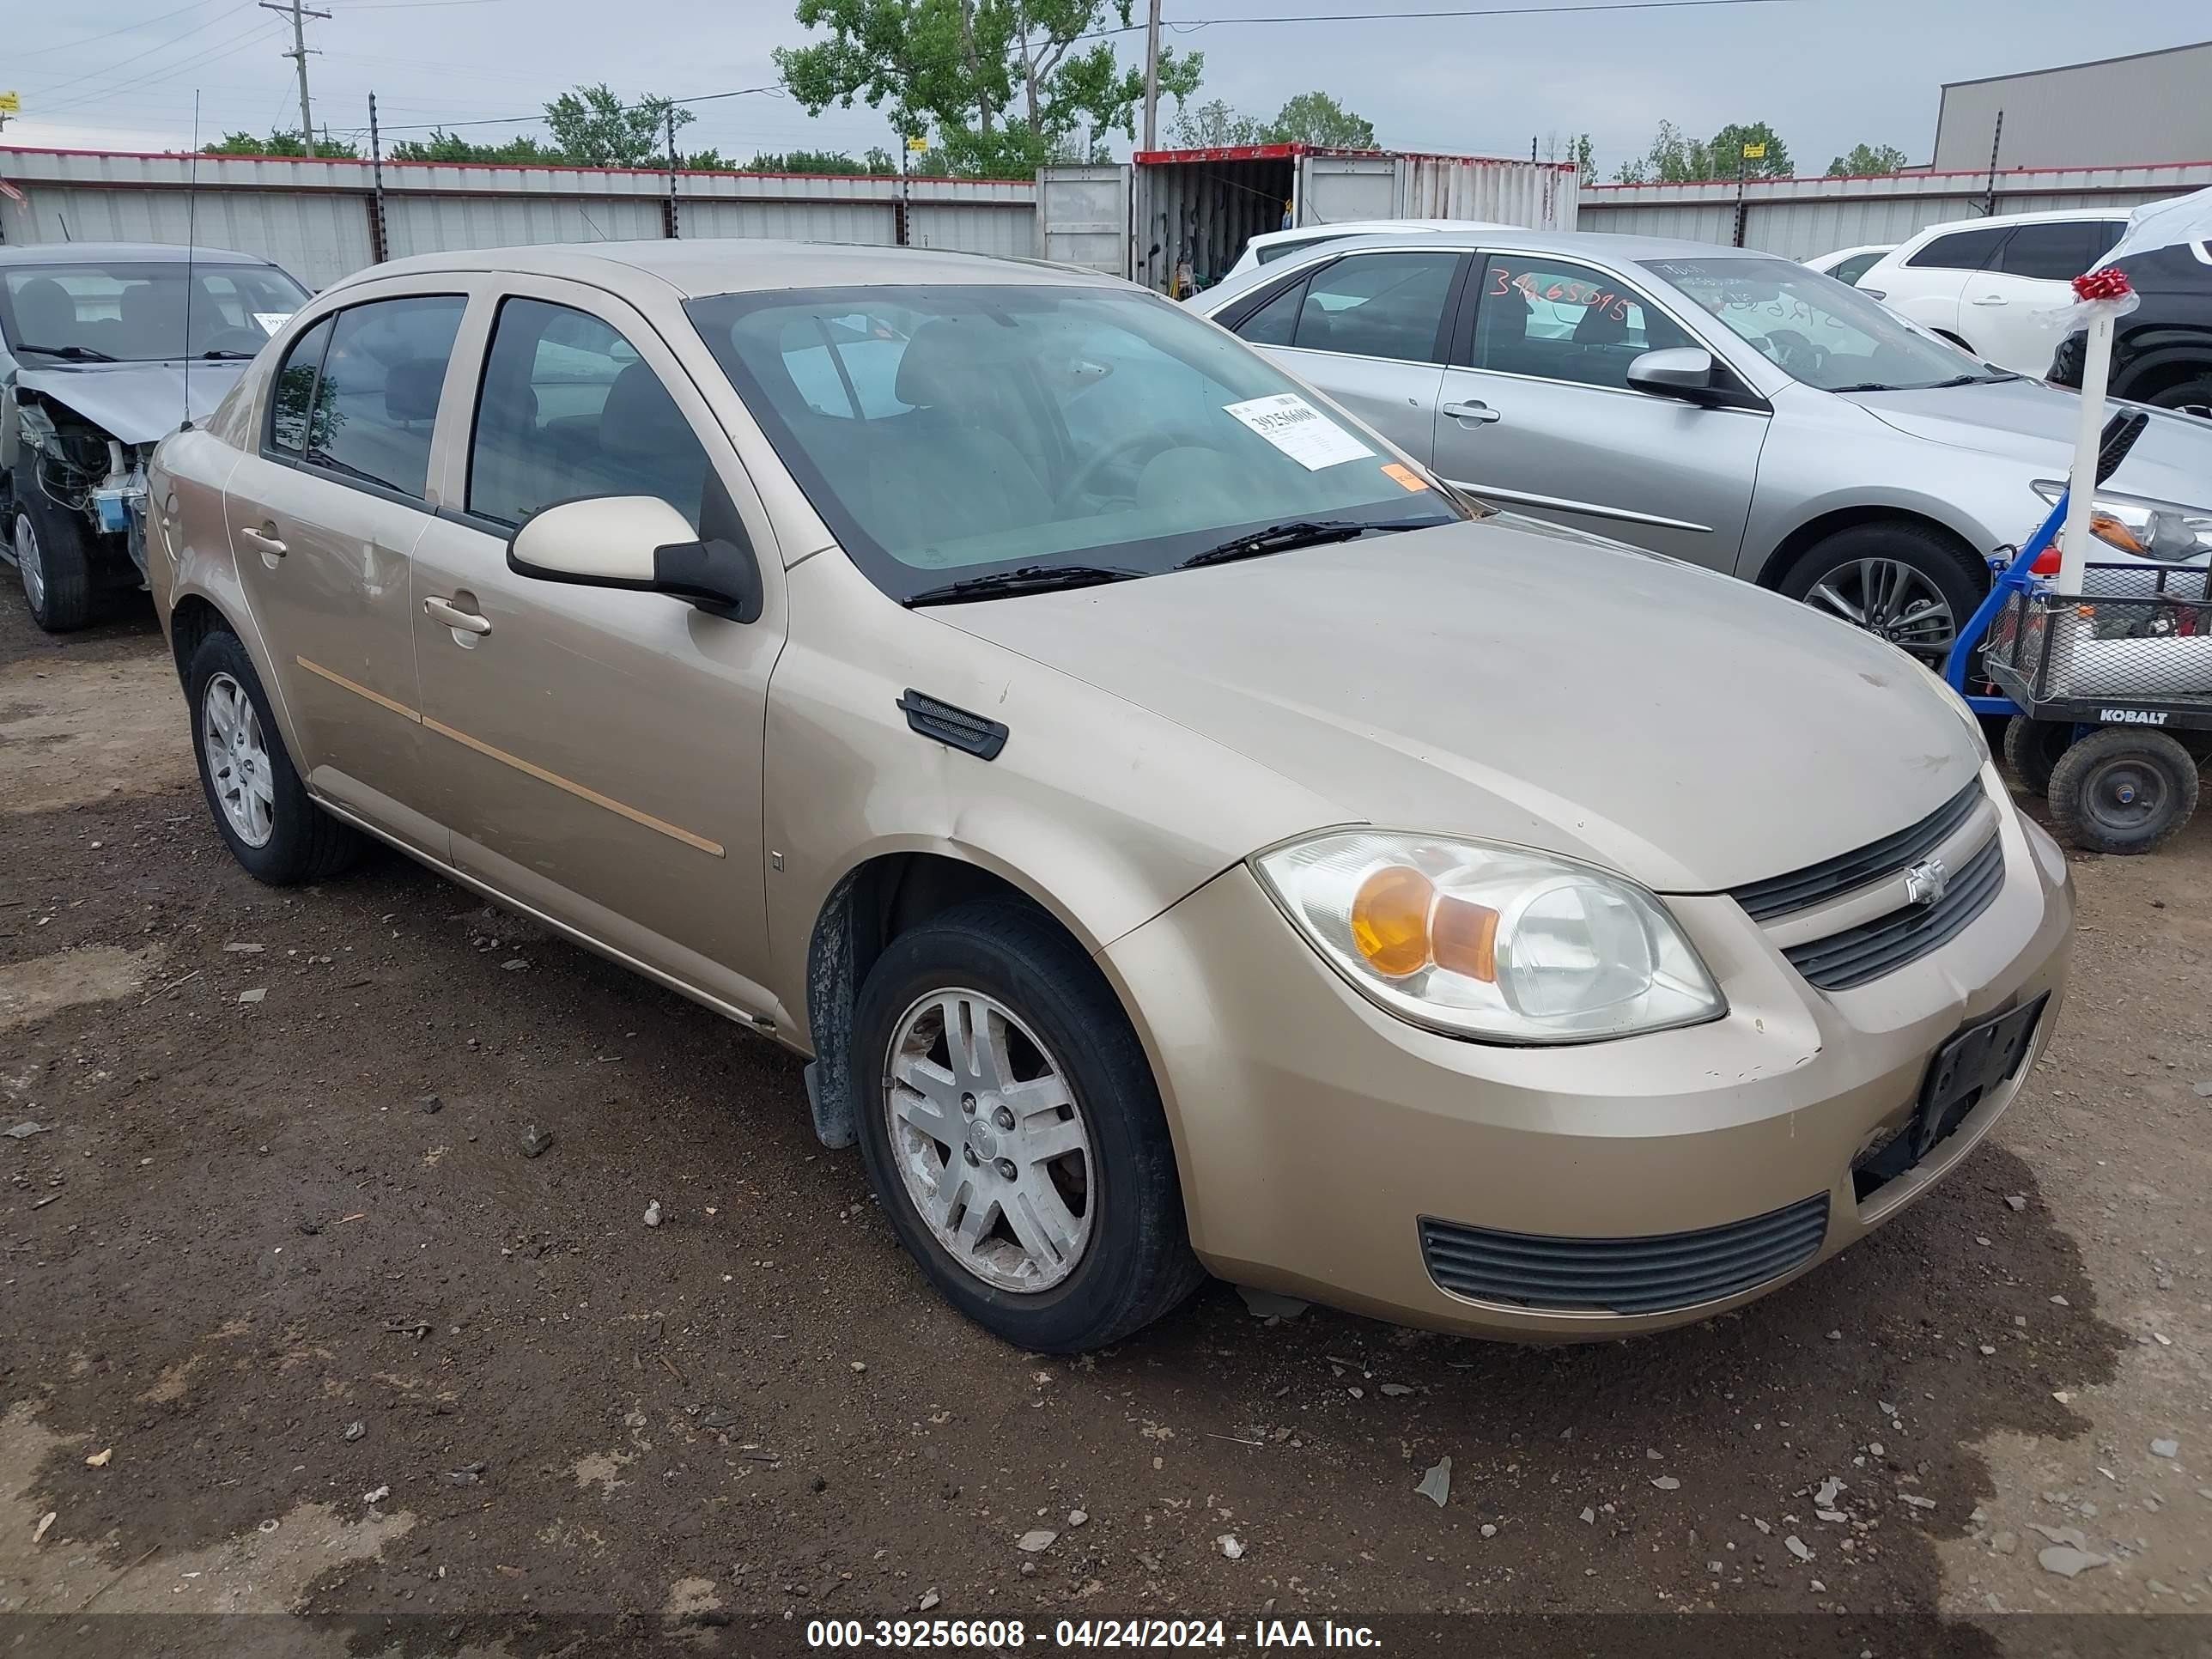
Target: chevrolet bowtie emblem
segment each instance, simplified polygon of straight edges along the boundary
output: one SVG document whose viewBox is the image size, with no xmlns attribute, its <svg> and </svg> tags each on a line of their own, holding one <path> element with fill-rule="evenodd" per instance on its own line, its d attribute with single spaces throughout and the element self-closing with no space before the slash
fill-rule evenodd
<svg viewBox="0 0 2212 1659">
<path fill-rule="evenodd" d="M 1931 859 L 1911 866 L 1905 873 L 1907 902 L 1923 906 L 1932 905 L 1942 897 L 1948 888 L 1950 874 L 1947 866 L 1941 859 Z"/>
</svg>

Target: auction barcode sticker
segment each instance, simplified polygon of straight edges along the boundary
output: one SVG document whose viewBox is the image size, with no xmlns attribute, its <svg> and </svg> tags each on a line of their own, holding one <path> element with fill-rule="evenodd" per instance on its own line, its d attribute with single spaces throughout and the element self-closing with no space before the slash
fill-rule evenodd
<svg viewBox="0 0 2212 1659">
<path fill-rule="evenodd" d="M 1224 411 L 1310 471 L 1370 457 L 1374 452 L 1297 394 L 1285 393 L 1224 405 Z"/>
</svg>

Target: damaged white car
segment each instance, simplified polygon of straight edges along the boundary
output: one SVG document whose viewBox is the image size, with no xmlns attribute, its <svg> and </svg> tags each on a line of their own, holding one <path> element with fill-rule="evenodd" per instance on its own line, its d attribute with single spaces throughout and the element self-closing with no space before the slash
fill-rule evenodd
<svg viewBox="0 0 2212 1659">
<path fill-rule="evenodd" d="M 278 267 L 239 252 L 159 245 L 76 243 L 0 249 L 0 500 L 8 528 L 0 557 L 17 566 L 33 619 L 51 633 L 78 629 L 98 617 L 111 593 L 143 588 L 143 461 L 159 438 L 211 410 L 265 342 L 307 297 L 302 287 Z"/>
</svg>

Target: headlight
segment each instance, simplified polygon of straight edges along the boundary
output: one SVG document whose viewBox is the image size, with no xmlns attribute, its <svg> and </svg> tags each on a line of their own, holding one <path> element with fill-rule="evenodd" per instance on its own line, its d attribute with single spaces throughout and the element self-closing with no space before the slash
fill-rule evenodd
<svg viewBox="0 0 2212 1659">
<path fill-rule="evenodd" d="M 2100 492 L 2094 497 L 2090 528 L 2098 539 L 2124 552 L 2170 562 L 2183 562 L 2212 553 L 2212 509 Z M 2067 488 L 2063 481 L 2038 480 L 2031 486 L 2047 503 L 2055 505 Z"/>
<path fill-rule="evenodd" d="M 1950 684 L 1942 672 L 1915 658 L 1915 661 L 1928 673 L 1941 693 L 1949 703 L 1969 732 L 1973 749 L 1978 758 L 1986 761 L 1990 756 L 1989 744 L 1979 717 L 1960 692 Z"/>
<path fill-rule="evenodd" d="M 1253 861 L 1268 892 L 1330 963 L 1372 1000 L 1411 1022 L 1472 1037 L 1514 1043 L 1589 1042 L 1718 1018 L 1727 1006 L 1701 960 L 1656 897 L 1622 878 L 1565 859 L 1488 842 L 1379 831 L 1330 832 L 1258 855 Z"/>
</svg>

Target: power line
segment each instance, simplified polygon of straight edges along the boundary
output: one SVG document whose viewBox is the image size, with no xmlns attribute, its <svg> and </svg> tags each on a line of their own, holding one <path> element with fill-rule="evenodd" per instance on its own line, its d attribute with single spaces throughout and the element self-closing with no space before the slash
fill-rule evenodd
<svg viewBox="0 0 2212 1659">
<path fill-rule="evenodd" d="M 282 31 L 274 25 L 255 25 L 246 32 L 175 62 L 149 71 L 125 82 L 85 92 L 58 103 L 45 105 L 41 114 L 51 114 L 99 104 L 128 91 L 173 79 L 204 64 L 234 55 L 249 46 L 276 37 Z"/>
<path fill-rule="evenodd" d="M 543 122 L 547 118 L 543 108 L 533 113 L 510 117 L 472 118 L 468 120 L 396 125 L 384 127 L 382 131 L 451 131 L 464 127 Z M 727 90 L 665 100 L 671 106 L 682 106 L 751 94 L 784 95 L 780 83 Z M 620 106 L 626 113 L 647 107 L 646 104 Z"/>
<path fill-rule="evenodd" d="M 1543 17 L 1578 14 L 1801 3 L 1803 0 L 1594 0 L 1589 3 L 1540 7 L 1495 7 L 1352 12 L 1288 14 L 1172 20 L 1163 26 L 1180 33 L 1211 27 L 1256 24 L 1277 25 L 1304 23 L 1506 17 Z M 1133 24 L 1096 31 L 1076 38 L 1093 40 L 1145 31 L 1146 24 Z"/>
<path fill-rule="evenodd" d="M 102 64 L 99 66 L 45 88 L 43 94 L 48 96 L 104 77 L 154 54 L 165 51 L 191 36 L 252 8 L 253 0 L 241 0 L 240 3 L 166 38 L 137 52 Z"/>
<path fill-rule="evenodd" d="M 189 0 L 188 3 L 138 23 L 107 28 L 94 34 L 56 45 L 23 50 L 9 49 L 10 61 L 88 46 L 113 39 L 118 35 L 150 27 L 211 3 L 213 0 Z"/>
</svg>

